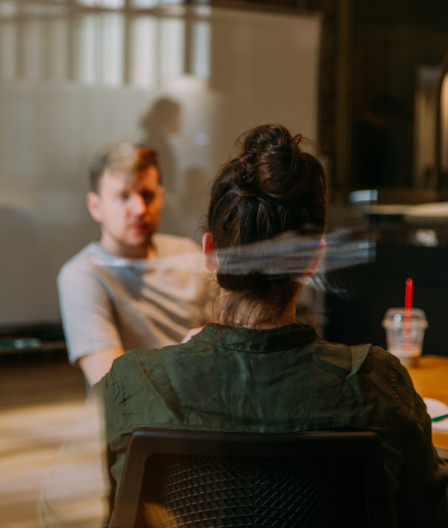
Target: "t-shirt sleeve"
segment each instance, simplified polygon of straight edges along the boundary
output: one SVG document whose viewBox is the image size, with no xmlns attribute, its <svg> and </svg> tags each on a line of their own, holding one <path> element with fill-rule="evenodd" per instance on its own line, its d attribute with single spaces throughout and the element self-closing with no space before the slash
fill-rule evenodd
<svg viewBox="0 0 448 528">
<path fill-rule="evenodd" d="M 120 336 L 115 321 L 113 304 L 106 288 L 96 274 L 86 266 L 75 267 L 66 264 L 58 275 L 58 290 L 61 315 L 70 361 L 74 362 L 81 357 L 104 349 L 122 347 Z"/>
</svg>

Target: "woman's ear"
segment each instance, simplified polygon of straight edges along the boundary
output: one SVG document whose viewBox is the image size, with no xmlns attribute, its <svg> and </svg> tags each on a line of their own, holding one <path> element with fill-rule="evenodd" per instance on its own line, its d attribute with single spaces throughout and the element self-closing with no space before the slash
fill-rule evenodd
<svg viewBox="0 0 448 528">
<path fill-rule="evenodd" d="M 205 257 L 205 263 L 206 269 L 210 272 L 215 272 L 218 266 L 216 254 L 214 246 L 213 236 L 210 232 L 203 233 L 202 242 L 202 247 L 203 253 Z"/>
<path fill-rule="evenodd" d="M 326 249 L 326 242 L 324 238 L 321 238 L 319 242 L 319 246 L 316 250 L 316 254 L 312 259 L 309 265 L 307 270 L 304 275 L 308 277 L 314 274 L 316 271 L 318 267 L 322 257 Z"/>
</svg>

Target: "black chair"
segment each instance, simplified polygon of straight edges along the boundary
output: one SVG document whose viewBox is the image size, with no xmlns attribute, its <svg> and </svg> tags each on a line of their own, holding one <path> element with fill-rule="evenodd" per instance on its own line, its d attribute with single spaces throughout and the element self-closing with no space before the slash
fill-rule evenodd
<svg viewBox="0 0 448 528">
<path fill-rule="evenodd" d="M 339 526 L 363 528 L 391 526 L 388 502 L 385 491 L 382 449 L 379 437 L 373 432 L 333 432 L 288 434 L 230 433 L 142 428 L 134 432 L 130 440 L 117 499 L 110 523 L 110 528 L 162 527 L 166 528 L 189 527 L 213 528 L 218 527 L 288 528 L 293 527 L 335 527 Z"/>
</svg>

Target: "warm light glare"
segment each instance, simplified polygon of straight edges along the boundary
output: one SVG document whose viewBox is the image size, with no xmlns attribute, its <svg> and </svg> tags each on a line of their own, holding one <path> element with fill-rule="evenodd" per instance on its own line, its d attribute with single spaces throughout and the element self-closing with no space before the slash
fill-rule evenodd
<svg viewBox="0 0 448 528">
<path fill-rule="evenodd" d="M 448 150 L 447 146 L 448 136 L 448 73 L 444 77 L 442 84 L 441 97 L 440 106 L 441 104 L 441 139 L 441 166 L 442 170 L 447 171 L 448 169 Z"/>
</svg>

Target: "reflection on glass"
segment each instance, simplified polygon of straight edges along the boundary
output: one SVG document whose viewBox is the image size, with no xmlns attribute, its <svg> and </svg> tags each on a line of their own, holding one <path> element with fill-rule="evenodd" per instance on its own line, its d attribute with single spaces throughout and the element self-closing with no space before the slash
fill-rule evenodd
<svg viewBox="0 0 448 528">
<path fill-rule="evenodd" d="M 74 16 L 37 16 L 12 17 L 0 23 L 0 76 L 2 80 L 0 107 L 0 199 L 8 206 L 19 206 L 32 217 L 40 237 L 33 246 L 23 245 L 25 269 L 40 270 L 35 275 L 18 268 L 12 254 L 0 263 L 2 274 L 11 278 L 1 287 L 0 298 L 10 300 L 0 307 L 1 320 L 13 323 L 59 318 L 55 278 L 60 266 L 88 241 L 98 236 L 85 209 L 86 167 L 92 154 L 103 144 L 125 138 L 153 144 L 159 152 L 166 186 L 164 224 L 161 231 L 200 238 L 198 227 L 209 190 L 208 185 L 219 164 L 228 157 L 237 134 L 251 125 L 272 120 L 280 122 L 312 138 L 316 137 L 317 74 L 320 45 L 320 19 L 316 16 L 285 16 L 231 9 L 166 7 L 147 12 L 105 11 L 114 4 L 90 0 L 82 1 L 99 9 L 94 13 L 79 4 Z M 155 110 L 168 100 L 174 101 L 172 114 L 165 108 L 161 120 L 155 120 Z M 144 115 L 152 108 L 150 131 L 143 128 Z M 13 223 L 8 220 L 8 235 L 14 240 Z M 62 9 L 68 2 L 54 2 L 50 5 Z M 13 3 L 26 9 L 31 2 Z M 15 203 L 12 196 L 21 198 L 20 204 Z"/>
<path fill-rule="evenodd" d="M 24 41 L 24 54 L 23 58 L 24 62 L 24 77 L 29 80 L 35 80 L 42 79 L 43 75 L 42 76 L 44 61 L 44 25 L 37 20 L 33 20 L 26 23 L 23 37 Z"/>
<path fill-rule="evenodd" d="M 47 31 L 47 37 L 48 41 L 47 45 L 48 61 L 48 75 L 52 80 L 59 81 L 64 81 L 67 77 L 67 60 L 69 52 L 68 37 L 68 25 L 66 19 L 55 19 L 48 22 Z"/>
<path fill-rule="evenodd" d="M 124 21 L 120 14 L 115 14 L 95 15 L 89 15 L 82 17 L 80 29 L 80 80 L 88 84 L 97 83 L 109 85 L 119 85 L 123 83 L 123 77 Z"/>
<path fill-rule="evenodd" d="M 60 1 L 60 5 L 43 2 L 22 2 L 21 0 L 17 0 L 16 5 L 20 6 L 20 10 L 23 14 L 30 15 L 38 16 L 47 15 L 55 15 L 64 14 L 65 10 L 67 6 L 67 2 Z"/>
<path fill-rule="evenodd" d="M 161 5 L 180 5 L 184 4 L 184 0 L 132 0 L 132 6 L 136 8 L 149 8 Z"/>
<path fill-rule="evenodd" d="M 1 26 L 0 37 L 0 64 L 1 80 L 11 80 L 17 75 L 16 68 L 16 58 L 17 28 L 15 24 L 11 23 L 5 23 Z"/>
<path fill-rule="evenodd" d="M 206 79 L 210 76 L 210 26 L 209 22 L 203 21 L 193 23 L 193 74 L 201 78 Z"/>
<path fill-rule="evenodd" d="M 141 16 L 131 21 L 131 50 L 130 83 L 138 87 L 145 88 L 155 87 L 157 84 L 156 68 L 157 60 L 157 22 L 154 17 L 146 16 Z"/>
<path fill-rule="evenodd" d="M 184 66 L 184 32 L 185 24 L 184 20 L 176 19 L 162 19 L 160 22 L 160 42 L 161 56 L 159 57 L 160 75 L 160 80 L 163 82 L 182 73 Z"/>
<path fill-rule="evenodd" d="M 92 7 L 99 7 L 111 9 L 120 9 L 125 7 L 125 0 L 78 0 L 81 5 Z"/>
<path fill-rule="evenodd" d="M 79 78 L 83 83 L 92 84 L 100 79 L 97 79 L 99 69 L 98 58 L 99 60 L 97 44 L 98 38 L 101 33 L 98 17 L 93 16 L 83 16 L 80 22 L 80 37 L 79 42 L 80 46 L 79 55 Z"/>
<path fill-rule="evenodd" d="M 102 82 L 107 85 L 119 85 L 123 83 L 123 60 L 124 40 L 123 28 L 124 22 L 123 17 L 119 14 L 106 14 L 101 19 L 102 31 L 100 37 L 101 41 L 100 52 Z"/>
<path fill-rule="evenodd" d="M 133 7 L 138 8 L 149 8 L 154 7 L 160 4 L 160 0 L 133 0 L 132 3 Z"/>
<path fill-rule="evenodd" d="M 12 1 L 3 1 L 5 2 L 0 2 L 0 16 L 5 16 L 5 17 L 14 15 L 17 11 L 17 6 L 16 2 Z"/>
</svg>

